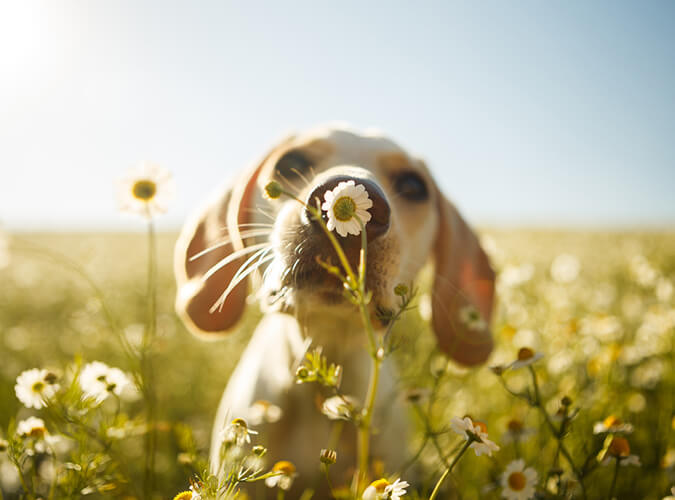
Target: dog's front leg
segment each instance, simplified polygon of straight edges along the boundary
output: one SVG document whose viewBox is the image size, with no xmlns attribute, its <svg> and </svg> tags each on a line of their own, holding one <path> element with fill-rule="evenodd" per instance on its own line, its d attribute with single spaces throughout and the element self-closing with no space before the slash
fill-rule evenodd
<svg viewBox="0 0 675 500">
<path fill-rule="evenodd" d="M 281 313 L 270 313 L 265 316 L 256 328 L 251 339 L 229 381 L 220 402 L 212 431 L 210 459 L 212 473 L 216 474 L 220 466 L 220 452 L 223 428 L 234 418 L 247 418 L 251 406 L 255 401 L 264 400 L 279 405 L 285 393 L 293 383 L 292 365 L 304 355 L 305 348 L 297 321 L 292 316 Z"/>
</svg>

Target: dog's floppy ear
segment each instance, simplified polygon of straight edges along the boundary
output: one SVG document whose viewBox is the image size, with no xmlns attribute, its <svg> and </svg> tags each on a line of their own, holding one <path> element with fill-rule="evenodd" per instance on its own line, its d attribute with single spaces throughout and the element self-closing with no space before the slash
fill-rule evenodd
<svg viewBox="0 0 675 500">
<path fill-rule="evenodd" d="M 439 348 L 458 362 L 465 365 L 475 365 L 483 362 L 488 358 L 493 346 L 490 324 L 493 302 L 495 276 L 487 256 L 481 247 L 477 238 L 457 210 L 438 190 L 439 227 L 434 247 L 435 269 L 432 304 L 432 321 Z"/>
<path fill-rule="evenodd" d="M 174 268 L 177 284 L 176 311 L 192 333 L 209 338 L 232 331 L 244 312 L 249 279 L 244 278 L 230 292 L 222 304 L 218 302 L 249 255 L 233 258 L 233 252 L 244 248 L 239 229 L 243 225 L 254 221 L 258 199 L 257 182 L 261 169 L 280 146 L 277 146 L 259 163 L 241 176 L 228 188 L 223 189 L 185 224 L 177 241 L 174 256 Z"/>
</svg>

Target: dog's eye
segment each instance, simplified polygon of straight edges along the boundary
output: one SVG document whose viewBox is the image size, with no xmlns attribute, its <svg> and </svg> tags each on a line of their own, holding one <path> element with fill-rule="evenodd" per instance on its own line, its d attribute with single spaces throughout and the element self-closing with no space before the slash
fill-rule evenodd
<svg viewBox="0 0 675 500">
<path fill-rule="evenodd" d="M 409 200 L 414 201 L 423 201 L 429 198 L 426 182 L 415 172 L 403 172 L 395 177 L 394 182 L 394 188 L 396 193 Z"/>
<path fill-rule="evenodd" d="M 309 173 L 312 163 L 305 155 L 297 151 L 290 151 L 283 155 L 278 161 L 275 167 L 276 173 L 282 178 L 292 182 L 299 177 L 301 178 L 308 173 Z"/>
</svg>

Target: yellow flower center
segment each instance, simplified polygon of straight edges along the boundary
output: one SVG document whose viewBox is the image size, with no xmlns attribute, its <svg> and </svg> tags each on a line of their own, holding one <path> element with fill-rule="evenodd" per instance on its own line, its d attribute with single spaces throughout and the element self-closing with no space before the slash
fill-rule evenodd
<svg viewBox="0 0 675 500">
<path fill-rule="evenodd" d="M 619 437 L 614 437 L 608 448 L 608 452 L 612 455 L 616 457 L 625 457 L 629 456 L 630 452 L 630 446 L 626 438 Z"/>
<path fill-rule="evenodd" d="M 534 351 L 529 348 L 525 347 L 518 350 L 518 360 L 521 361 L 525 361 L 530 359 L 534 357 Z"/>
<path fill-rule="evenodd" d="M 508 484 L 511 489 L 515 491 L 521 491 L 526 487 L 527 482 L 526 478 L 522 472 L 517 471 L 510 474 L 508 478 Z"/>
<path fill-rule="evenodd" d="M 474 429 L 476 429 L 483 433 L 487 433 L 487 427 L 485 423 L 479 421 L 475 421 L 474 423 L 473 421 Z"/>
<path fill-rule="evenodd" d="M 603 425 L 607 428 L 611 428 L 622 424 L 622 421 L 618 418 L 612 415 L 610 415 L 603 421 Z"/>
<path fill-rule="evenodd" d="M 245 420 L 241 418 L 235 418 L 231 423 L 231 425 L 245 429 L 249 428 L 248 427 L 247 424 Z"/>
<path fill-rule="evenodd" d="M 385 479 L 378 479 L 370 484 L 378 493 L 382 493 L 389 484 L 389 482 Z"/>
<path fill-rule="evenodd" d="M 296 469 L 294 465 L 289 461 L 280 461 L 275 463 L 272 469 L 273 472 L 280 472 L 285 475 L 291 476 L 295 473 Z"/>
<path fill-rule="evenodd" d="M 523 429 L 523 424 L 520 420 L 516 419 L 512 419 L 507 423 L 508 430 L 512 432 L 513 433 L 517 433 L 522 431 Z"/>
<path fill-rule="evenodd" d="M 132 192 L 134 197 L 143 201 L 148 201 L 154 197 L 156 193 L 157 189 L 156 183 L 150 180 L 139 180 L 134 184 L 132 188 Z"/>
<path fill-rule="evenodd" d="M 337 219 L 343 222 L 350 220 L 356 212 L 356 205 L 353 199 L 347 196 L 343 196 L 336 200 L 333 206 L 333 211 L 336 218 Z"/>
<path fill-rule="evenodd" d="M 184 491 L 179 493 L 172 499 L 175 500 L 191 500 L 192 498 L 192 492 L 190 491 Z"/>
<path fill-rule="evenodd" d="M 44 390 L 45 386 L 45 383 L 42 381 L 38 381 L 34 383 L 31 388 L 33 392 L 40 393 Z"/>
<path fill-rule="evenodd" d="M 44 427 L 34 427 L 30 429 L 29 436 L 37 439 L 41 439 L 42 438 L 46 435 L 47 431 Z"/>
</svg>

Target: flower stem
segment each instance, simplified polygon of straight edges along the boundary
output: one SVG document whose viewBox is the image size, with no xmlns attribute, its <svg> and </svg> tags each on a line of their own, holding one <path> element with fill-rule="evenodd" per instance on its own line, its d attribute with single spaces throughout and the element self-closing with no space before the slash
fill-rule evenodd
<svg viewBox="0 0 675 500">
<path fill-rule="evenodd" d="M 472 441 L 470 438 L 463 446 L 459 452 L 455 457 L 448 468 L 445 471 L 436 484 L 429 499 L 430 500 L 434 500 L 438 494 L 439 491 L 442 484 L 445 480 L 456 464 L 466 451 L 469 447 Z"/>
<path fill-rule="evenodd" d="M 563 438 L 561 434 L 550 419 L 548 414 L 542 404 L 537 380 L 536 373 L 532 366 L 528 366 L 533 381 L 534 397 L 534 405 L 541 413 L 554 438 L 558 441 L 559 449 L 572 469 L 578 481 L 582 491 L 582 497 L 586 499 L 586 493 L 585 486 L 583 482 L 583 476 L 581 472 L 576 466 L 569 452 L 563 442 Z"/>
<path fill-rule="evenodd" d="M 359 218 L 355 216 L 361 227 L 361 247 L 358 272 L 358 279 L 355 274 L 340 244 L 334 234 L 327 227 L 322 218 L 320 208 L 306 205 L 311 214 L 319 224 L 331 243 L 345 272 L 347 279 L 347 285 L 354 294 L 359 308 L 362 322 L 366 331 L 372 363 L 368 386 L 363 413 L 357 432 L 358 466 L 354 488 L 357 499 L 365 487 L 368 469 L 369 445 L 372 419 L 375 403 L 382 359 L 378 352 L 378 346 L 368 307 L 368 298 L 366 288 L 367 242 L 367 236 L 364 224 Z"/>
<path fill-rule="evenodd" d="M 156 417 L 156 396 L 154 388 L 153 350 L 156 333 L 157 299 L 157 275 L 156 252 L 156 238 L 153 221 L 149 218 L 148 225 L 148 269 L 146 298 L 148 306 L 148 315 L 140 352 L 140 357 L 142 388 L 147 410 L 147 430 L 145 437 L 144 498 L 149 499 L 154 488 L 154 474 L 157 436 L 155 423 Z"/>
<path fill-rule="evenodd" d="M 619 466 L 620 468 L 620 462 L 619 458 L 615 458 L 615 464 L 612 481 L 611 484 L 608 495 L 608 500 L 612 500 L 618 476 Z"/>
</svg>

